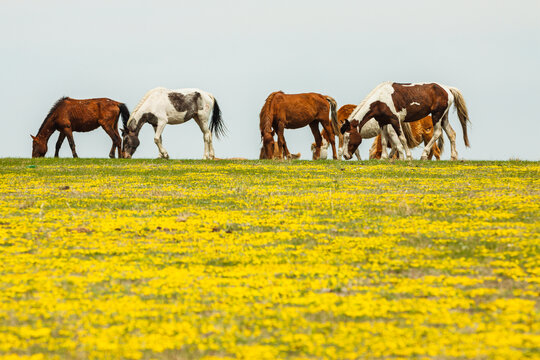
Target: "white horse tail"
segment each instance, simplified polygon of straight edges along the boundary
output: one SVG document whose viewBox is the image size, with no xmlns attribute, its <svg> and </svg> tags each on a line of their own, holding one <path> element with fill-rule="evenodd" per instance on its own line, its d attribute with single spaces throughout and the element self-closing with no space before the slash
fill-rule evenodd
<svg viewBox="0 0 540 360">
<path fill-rule="evenodd" d="M 414 148 L 419 145 L 416 141 L 416 140 L 412 132 L 412 128 L 408 122 L 401 122 L 401 126 L 405 137 L 407 142 L 407 146 L 410 148 Z"/>
<path fill-rule="evenodd" d="M 467 147 L 471 147 L 470 146 L 467 134 L 467 122 L 470 122 L 466 105 L 464 98 L 460 91 L 457 88 L 449 87 L 450 91 L 454 97 L 454 104 L 457 110 L 458 115 L 463 131 L 464 142 Z"/>
<path fill-rule="evenodd" d="M 334 131 L 334 135 L 340 136 L 341 134 L 338 122 L 337 115 L 337 103 L 334 98 L 330 97 L 329 95 L 325 96 L 330 105 L 331 109 L 331 118 L 332 126 Z"/>
<path fill-rule="evenodd" d="M 210 124 L 210 131 L 214 134 L 215 134 L 218 139 L 226 134 L 226 128 L 223 121 L 221 111 L 218 104 L 217 100 L 212 96 L 214 102 L 211 121 Z"/>
</svg>

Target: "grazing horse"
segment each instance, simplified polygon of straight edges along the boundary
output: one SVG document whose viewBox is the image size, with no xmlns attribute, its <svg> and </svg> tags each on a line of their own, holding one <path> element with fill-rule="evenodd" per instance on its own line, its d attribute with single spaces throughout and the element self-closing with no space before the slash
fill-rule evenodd
<svg viewBox="0 0 540 360">
<path fill-rule="evenodd" d="M 334 99 L 330 97 L 314 93 L 294 94 L 288 94 L 278 91 L 270 94 L 266 100 L 260 112 L 260 129 L 267 158 L 273 158 L 274 154 L 274 140 L 272 134 L 274 130 L 277 134 L 278 138 L 278 148 L 282 150 L 287 158 L 291 158 L 291 155 L 287 147 L 284 136 L 284 129 L 296 129 L 309 125 L 314 136 L 317 149 L 313 158 L 318 159 L 320 155 L 320 148 L 322 144 L 322 138 L 318 126 L 319 122 L 328 133 L 338 133 L 336 109 L 337 105 Z M 337 155 L 334 138 L 330 138 L 330 142 L 332 146 L 334 159 L 337 159 Z M 329 119 L 329 111 L 332 116 L 332 120 Z"/>
<path fill-rule="evenodd" d="M 458 89 L 434 83 L 403 84 L 389 82 L 385 82 L 378 85 L 357 107 L 341 127 L 341 132 L 345 134 L 344 145 L 344 157 L 349 160 L 352 156 L 351 154 L 362 141 L 364 128 L 371 122 L 375 121 L 378 128 L 382 129 L 400 153 L 406 153 L 408 159 L 412 158 L 401 128 L 400 123 L 416 121 L 431 114 L 435 134 L 424 148 L 422 155 L 423 160 L 427 159 L 428 155 L 436 141 L 440 138 L 444 129 L 451 142 L 451 160 L 457 160 L 457 154 L 455 142 L 456 132 L 449 126 L 448 115 L 449 110 L 452 105 L 456 107 L 462 128 L 465 145 L 469 146 L 467 131 L 468 112 L 463 96 Z M 382 142 L 383 158 L 385 158 L 386 146 L 386 137 L 382 136 Z"/>
<path fill-rule="evenodd" d="M 409 148 L 414 148 L 423 142 L 427 145 L 433 136 L 433 125 L 431 116 L 426 116 L 420 120 L 408 123 L 402 123 L 402 128 Z M 369 159 L 380 159 L 382 154 L 382 146 L 381 133 L 375 139 L 369 153 Z M 434 154 L 437 160 L 440 160 L 440 156 L 443 150 L 443 138 L 442 135 L 439 139 L 439 144 L 435 143 L 428 156 L 428 159 L 431 160 Z M 390 155 L 390 158 L 397 158 L 397 154 L 394 149 Z"/>
<path fill-rule="evenodd" d="M 191 119 L 195 120 L 203 133 L 204 145 L 204 159 L 214 159 L 214 149 L 212 143 L 212 133 L 218 138 L 225 133 L 225 127 L 221 117 L 221 112 L 217 102 L 212 94 L 198 89 L 182 89 L 174 90 L 158 87 L 147 92 L 132 113 L 123 132 L 123 153 L 125 158 L 131 158 L 140 143 L 138 137 L 141 127 L 146 123 L 152 124 L 155 132 L 154 141 L 158 148 L 161 158 L 169 159 L 169 155 L 162 144 L 162 134 L 166 124 L 181 124 Z M 212 115 L 209 126 L 209 120 L 211 111 Z"/>
<path fill-rule="evenodd" d="M 48 149 L 47 144 L 50 137 L 57 129 L 60 133 L 56 145 L 55 157 L 58 157 L 60 148 L 65 138 L 67 137 L 74 158 L 78 157 L 75 149 L 75 145 L 72 132 L 89 132 L 101 126 L 111 138 L 113 143 L 109 156 L 114 159 L 116 148 L 118 151 L 118 157 L 121 158 L 121 138 L 118 132 L 118 121 L 120 114 L 125 125 L 130 115 L 126 105 L 107 98 L 88 99 L 80 100 L 63 97 L 56 102 L 50 110 L 38 131 L 36 136 L 31 136 L 33 140 L 32 157 L 44 157 Z"/>
<path fill-rule="evenodd" d="M 356 107 L 356 105 L 348 104 L 340 107 L 337 112 L 337 116 L 338 126 L 341 127 L 345 121 L 352 112 Z M 320 159 L 327 159 L 327 151 L 329 144 L 329 135 L 324 128 L 321 133 L 323 137 L 323 144 L 321 148 L 321 154 Z M 338 154 L 338 158 L 342 159 L 341 158 L 343 151 L 343 136 L 339 130 L 337 133 L 339 141 Z M 361 160 L 360 153 L 358 149 L 354 152 L 358 160 Z M 312 143 L 311 150 L 314 155 L 316 148 L 316 144 Z"/>
</svg>

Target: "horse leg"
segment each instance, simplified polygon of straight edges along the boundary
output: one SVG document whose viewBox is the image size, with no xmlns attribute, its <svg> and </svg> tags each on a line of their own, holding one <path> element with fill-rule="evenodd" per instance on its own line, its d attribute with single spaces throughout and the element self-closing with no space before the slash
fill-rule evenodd
<svg viewBox="0 0 540 360">
<path fill-rule="evenodd" d="M 344 138 L 342 134 L 340 133 L 338 133 L 338 159 L 340 160 L 342 159 L 343 149 L 343 142 Z M 355 153 L 356 155 L 357 151 L 359 155 L 359 153 L 358 148 L 357 150 Z"/>
<path fill-rule="evenodd" d="M 287 146 L 286 142 L 284 142 L 283 147 L 280 151 L 280 156 L 282 159 L 284 155 L 282 154 L 287 154 L 286 157 L 288 159 L 292 159 L 293 157 L 293 156 L 290 152 Z"/>
<path fill-rule="evenodd" d="M 309 125 L 315 139 L 316 147 L 315 152 L 312 159 L 316 160 L 320 158 L 320 154 L 322 143 L 322 137 L 319 131 L 318 125 L 318 121 L 314 121 L 309 124 Z M 335 143 L 333 147 L 334 152 L 333 155 L 335 160 L 337 158 L 335 148 Z"/>
<path fill-rule="evenodd" d="M 434 144 L 439 138 L 442 134 L 442 128 L 441 121 L 438 120 L 441 118 L 438 114 L 432 114 L 433 127 L 434 129 L 433 136 L 425 146 L 423 151 L 422 153 L 421 160 L 426 160 L 428 159 L 428 155 L 432 148 Z"/>
<path fill-rule="evenodd" d="M 433 128 L 427 129 L 424 128 L 423 131 L 422 135 L 422 139 L 424 143 L 424 145 L 427 145 L 433 136 Z M 428 160 L 432 159 L 433 155 L 435 155 L 436 159 L 440 161 L 440 150 L 436 142 L 434 144 L 428 155 Z"/>
<path fill-rule="evenodd" d="M 65 134 L 62 132 L 60 132 L 59 135 L 56 145 L 55 154 L 54 156 L 57 157 L 59 157 L 59 151 L 63 142 L 65 138 Z"/>
<path fill-rule="evenodd" d="M 110 127 L 111 126 L 101 125 L 104 130 L 110 137 L 113 143 L 112 142 L 112 147 L 109 156 L 111 158 L 115 158 L 115 150 L 118 149 L 118 157 L 121 158 L 121 143 L 122 141 L 120 136 L 117 130 L 115 132 L 115 129 Z"/>
<path fill-rule="evenodd" d="M 398 153 L 398 158 L 402 160 L 401 155 L 402 153 L 404 160 L 405 156 L 406 153 L 403 146 L 401 139 L 397 134 L 393 126 L 389 125 L 387 125 L 387 133 L 392 144 L 393 148 L 395 148 Z M 385 144 L 381 144 L 383 145 L 383 155 L 385 152 Z"/>
<path fill-rule="evenodd" d="M 321 123 L 325 131 L 327 136 L 327 140 L 330 144 L 332 147 L 333 155 L 333 159 L 336 160 L 338 159 L 335 142 L 335 136 L 331 123 L 329 119 L 324 119 L 323 121 L 319 120 Z M 328 148 L 328 144 L 326 144 L 326 148 Z M 318 131 L 318 125 L 317 127 L 317 133 Z"/>
<path fill-rule="evenodd" d="M 321 133 L 322 137 L 322 142 L 320 159 L 322 159 L 326 160 L 328 157 L 328 149 L 330 141 L 330 137 L 328 132 L 327 132 L 325 128 Z M 316 149 L 316 145 L 315 148 L 312 144 L 312 152 Z"/>
<path fill-rule="evenodd" d="M 212 134 L 208 126 L 208 116 L 204 116 L 204 114 L 199 114 L 194 117 L 195 120 L 203 134 L 204 148 L 204 152 L 203 159 L 207 160 L 214 159 L 215 155 L 214 154 L 214 150 L 212 142 Z"/>
<path fill-rule="evenodd" d="M 448 118 L 448 111 L 443 117 L 441 121 L 441 125 L 450 140 L 451 146 L 451 160 L 457 160 L 458 156 L 456 148 L 456 134 L 452 127 L 450 125 Z"/>
<path fill-rule="evenodd" d="M 162 134 L 166 124 L 166 122 L 158 120 L 157 126 L 155 126 L 155 130 L 154 141 L 157 146 L 160 153 L 160 158 L 169 159 L 169 156 L 165 148 L 163 147 L 162 142 Z"/>
<path fill-rule="evenodd" d="M 277 132 L 276 130 L 278 141 L 278 149 L 282 152 L 280 158 L 283 158 L 284 155 L 288 160 L 291 156 L 290 153 L 286 145 L 286 142 L 284 136 L 284 124 L 283 122 L 279 122 L 277 128 Z"/>
<path fill-rule="evenodd" d="M 64 133 L 64 134 L 67 138 L 71 149 L 72 151 L 72 155 L 74 158 L 78 158 L 78 156 L 75 149 L 75 145 L 73 137 L 71 128 L 67 127 L 63 128 L 60 131 Z"/>
<path fill-rule="evenodd" d="M 381 159 L 383 160 L 388 159 L 387 145 L 387 141 L 389 137 L 388 132 L 388 127 L 386 126 L 384 127 L 383 127 L 379 135 L 380 136 L 381 146 L 381 153 L 379 157 L 376 159 Z"/>
<path fill-rule="evenodd" d="M 412 155 L 407 143 L 407 140 L 404 134 L 403 129 L 400 134 L 399 139 L 405 151 L 406 159 L 408 160 L 412 160 Z"/>
</svg>

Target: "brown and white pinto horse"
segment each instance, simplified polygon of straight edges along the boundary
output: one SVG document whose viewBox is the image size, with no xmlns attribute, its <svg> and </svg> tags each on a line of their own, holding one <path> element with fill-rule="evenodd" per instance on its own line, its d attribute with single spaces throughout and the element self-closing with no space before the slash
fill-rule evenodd
<svg viewBox="0 0 540 360">
<path fill-rule="evenodd" d="M 420 120 L 408 123 L 402 123 L 402 128 L 407 141 L 407 146 L 410 148 L 415 148 L 423 142 L 426 146 L 433 136 L 433 125 L 431 116 L 426 116 Z M 375 139 L 369 153 L 369 159 L 381 159 L 382 151 L 382 146 L 381 133 Z M 439 139 L 439 144 L 435 143 L 428 156 L 430 161 L 434 155 L 437 160 L 440 160 L 440 156 L 443 150 L 443 138 L 442 135 Z M 389 158 L 397 158 L 397 154 L 394 148 Z"/>
<path fill-rule="evenodd" d="M 90 99 L 80 100 L 63 97 L 56 102 L 51 109 L 42 124 L 36 136 L 31 136 L 33 140 L 32 157 L 44 157 L 48 149 L 47 143 L 51 135 L 57 130 L 60 132 L 56 145 L 55 157 L 58 157 L 60 148 L 66 136 L 71 147 L 73 158 L 78 157 L 75 149 L 75 145 L 72 132 L 89 132 L 101 126 L 111 138 L 113 143 L 109 156 L 114 159 L 116 148 L 118 151 L 118 157 L 121 158 L 121 149 L 122 141 L 118 131 L 118 119 L 121 114 L 122 118 L 125 127 L 130 114 L 125 104 L 117 102 L 113 100 L 105 98 Z"/>
<path fill-rule="evenodd" d="M 273 138 L 272 133 L 274 130 L 278 137 L 278 148 L 283 150 L 284 154 L 287 158 L 291 157 L 284 138 L 284 129 L 296 129 L 309 125 L 314 136 L 317 149 L 313 158 L 318 159 L 320 155 L 320 150 L 322 143 L 322 138 L 318 126 L 319 122 L 327 132 L 338 132 L 336 109 L 337 105 L 333 98 L 315 93 L 293 94 L 288 94 L 278 91 L 270 94 L 262 108 L 260 114 L 260 129 L 267 158 L 273 158 L 274 154 Z M 334 159 L 337 159 L 337 155 L 334 138 L 330 138 L 330 142 L 332 146 Z M 332 120 L 328 119 L 330 111 L 332 116 Z"/>
<path fill-rule="evenodd" d="M 421 159 L 426 159 L 434 144 L 441 137 L 443 128 L 451 141 L 451 160 L 457 160 L 457 154 L 455 142 L 455 133 L 449 125 L 448 113 L 451 106 L 455 105 L 462 128 L 465 145 L 469 147 L 469 141 L 467 135 L 467 129 L 468 113 L 463 96 L 458 89 L 434 83 L 404 84 L 386 82 L 379 85 L 361 102 L 342 127 L 341 131 L 345 134 L 344 145 L 344 157 L 350 159 L 352 155 L 362 140 L 361 132 L 364 125 L 374 119 L 390 138 L 393 146 L 397 147 L 398 151 L 403 152 L 404 146 L 408 160 L 412 157 L 399 123 L 416 121 L 431 114 L 435 134 L 425 147 Z M 381 140 L 383 149 L 387 148 L 384 135 Z"/>
</svg>

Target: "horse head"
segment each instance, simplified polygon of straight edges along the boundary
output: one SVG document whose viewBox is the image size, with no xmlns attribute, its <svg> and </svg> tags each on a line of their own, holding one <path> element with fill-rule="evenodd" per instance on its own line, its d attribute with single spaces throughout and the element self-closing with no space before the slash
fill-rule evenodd
<svg viewBox="0 0 540 360">
<path fill-rule="evenodd" d="M 123 139 L 122 144 L 122 158 L 131 158 L 136 150 L 140 143 L 138 138 L 138 134 L 134 131 L 127 128 L 121 130 Z"/>
<path fill-rule="evenodd" d="M 362 138 L 358 129 L 359 124 L 359 120 L 353 120 L 349 122 L 349 120 L 345 120 L 345 122 L 341 128 L 341 133 L 344 134 L 343 153 L 343 157 L 347 160 L 351 159 L 353 155 L 362 141 Z"/>
<path fill-rule="evenodd" d="M 40 138 L 32 135 L 30 135 L 33 140 L 32 149 L 32 156 L 33 158 L 40 157 L 44 157 L 47 151 L 47 142 Z"/>
<path fill-rule="evenodd" d="M 328 156 L 328 151 L 329 143 L 323 138 L 320 152 L 320 156 L 319 159 L 322 160 L 326 160 Z M 312 143 L 311 148 L 312 155 L 312 159 L 315 160 L 315 153 L 317 148 L 316 143 Z"/>
</svg>

